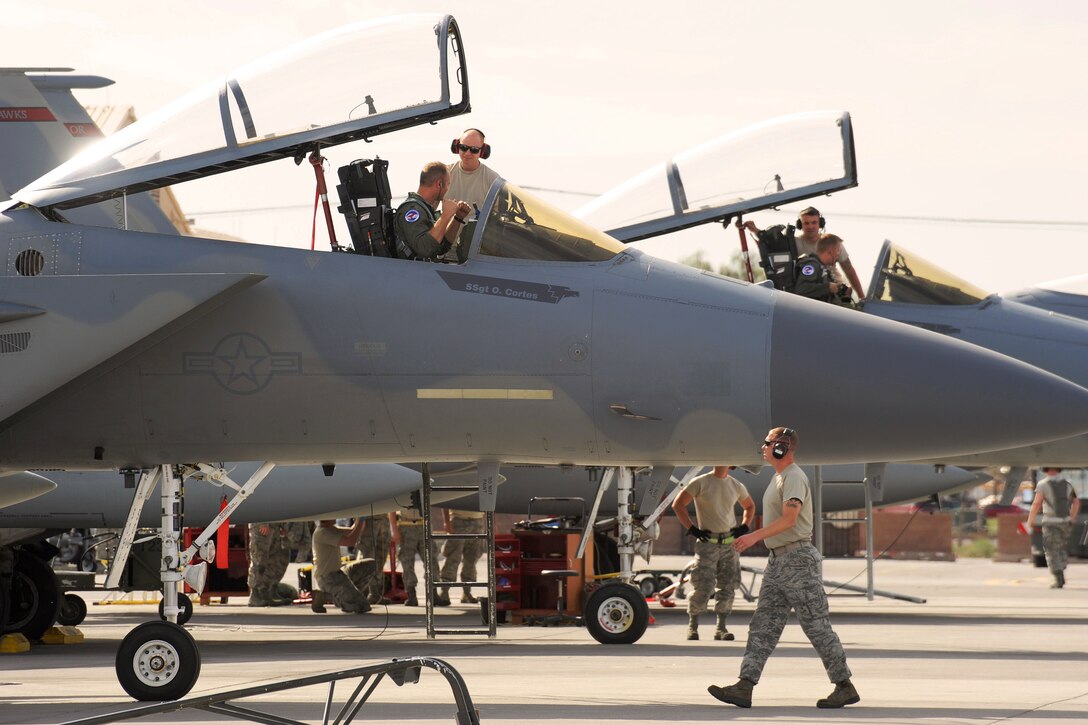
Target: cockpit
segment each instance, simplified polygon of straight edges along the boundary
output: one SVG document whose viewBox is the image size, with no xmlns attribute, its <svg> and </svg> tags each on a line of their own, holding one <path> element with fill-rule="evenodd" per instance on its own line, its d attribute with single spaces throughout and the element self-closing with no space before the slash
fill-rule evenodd
<svg viewBox="0 0 1088 725">
<path fill-rule="evenodd" d="M 867 299 L 908 304 L 957 305 L 965 306 L 977 304 L 987 298 L 989 294 L 930 262 L 918 255 L 886 240 L 882 249 Z"/>
</svg>

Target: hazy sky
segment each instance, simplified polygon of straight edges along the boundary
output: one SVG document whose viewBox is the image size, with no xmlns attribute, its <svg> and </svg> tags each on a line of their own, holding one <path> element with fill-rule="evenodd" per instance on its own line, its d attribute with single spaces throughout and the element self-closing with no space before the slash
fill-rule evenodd
<svg viewBox="0 0 1088 725">
<path fill-rule="evenodd" d="M 438 125 L 326 152 L 334 166 L 374 153 L 390 160 L 394 194 L 413 190 L 420 165 L 430 159 L 452 160 L 448 141 L 468 125 L 483 127 L 494 149 L 489 165 L 519 185 L 600 193 L 667 157 L 747 124 L 803 110 L 850 110 L 854 123 L 860 185 L 817 202 L 833 231 L 844 237 L 864 283 L 886 236 L 916 251 L 985 289 L 1000 291 L 1085 271 L 1080 246 L 1088 235 L 1088 210 L 1084 210 L 1088 100 L 1088 3 L 1007 0 L 882 2 L 591 2 L 289 2 L 284 0 L 160 3 L 7 0 L 2 66 L 67 66 L 118 81 L 107 89 L 79 93 L 86 103 L 132 104 L 142 116 L 201 83 L 296 40 L 345 23 L 404 12 L 450 12 L 458 18 L 465 40 L 474 113 Z M 204 190 L 176 189 L 186 212 L 277 207 L 281 211 L 197 217 L 197 223 L 277 244 L 308 247 L 313 186 L 311 169 L 279 161 L 235 180 L 229 173 Z M 677 259 L 702 246 L 714 260 L 727 258 L 737 246 L 736 233 L 713 226 L 655 242 L 652 252 Z M 763 226 L 792 219 L 797 207 L 754 217 Z M 549 194 L 550 200 L 572 210 L 588 199 L 574 194 Z M 312 79 L 336 93 L 336 77 Z"/>
</svg>

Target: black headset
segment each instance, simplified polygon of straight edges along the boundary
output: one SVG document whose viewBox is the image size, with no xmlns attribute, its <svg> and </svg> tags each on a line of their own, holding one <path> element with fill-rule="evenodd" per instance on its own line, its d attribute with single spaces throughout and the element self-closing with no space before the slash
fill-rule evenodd
<svg viewBox="0 0 1088 725">
<path fill-rule="evenodd" d="M 480 159 L 488 159 L 490 155 L 491 151 L 490 145 L 484 142 L 481 148 Z M 460 138 L 455 138 L 451 143 L 451 152 L 457 154 L 459 150 L 458 147 L 461 143 Z M 481 138 L 485 138 L 483 132 L 475 128 L 469 128 L 464 131 L 462 135 L 471 131 L 475 131 L 481 135 Z"/>
<path fill-rule="evenodd" d="M 791 445 L 790 438 L 795 435 L 795 430 L 786 427 L 772 445 L 772 456 L 776 459 L 783 459 L 789 451 Z"/>
<path fill-rule="evenodd" d="M 826 227 L 826 223 L 825 219 L 819 211 L 813 207 L 808 207 L 802 210 L 795 223 L 795 227 L 798 229 L 802 229 L 802 225 L 801 216 L 806 216 L 817 215 L 819 218 L 819 225 L 820 229 L 824 229 Z"/>
</svg>

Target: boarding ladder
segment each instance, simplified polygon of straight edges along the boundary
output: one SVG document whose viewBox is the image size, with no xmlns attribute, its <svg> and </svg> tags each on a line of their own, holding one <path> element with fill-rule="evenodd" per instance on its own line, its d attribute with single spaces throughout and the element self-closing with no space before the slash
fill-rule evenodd
<svg viewBox="0 0 1088 725">
<path fill-rule="evenodd" d="M 421 496 L 424 521 L 426 610 L 427 638 L 432 639 L 439 635 L 485 635 L 493 639 L 496 635 L 496 584 L 494 526 L 494 512 L 484 511 L 484 531 L 480 533 L 456 533 L 438 532 L 434 530 L 431 512 L 431 497 L 433 492 L 458 492 L 471 493 L 480 490 L 476 484 L 439 485 L 432 480 L 428 464 L 422 464 L 423 483 Z M 436 555 L 439 543 L 450 539 L 463 540 L 485 540 L 485 555 L 488 578 L 484 581 L 462 582 L 439 582 L 439 564 Z M 434 616 L 435 599 L 443 585 L 453 588 L 487 588 L 486 612 L 480 621 L 487 621 L 485 626 L 436 627 Z"/>
</svg>

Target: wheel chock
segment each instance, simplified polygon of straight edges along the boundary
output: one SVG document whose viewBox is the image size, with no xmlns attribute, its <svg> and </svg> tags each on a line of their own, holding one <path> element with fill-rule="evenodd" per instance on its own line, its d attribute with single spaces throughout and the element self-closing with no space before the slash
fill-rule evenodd
<svg viewBox="0 0 1088 725">
<path fill-rule="evenodd" d="M 11 654 L 25 652 L 30 650 L 30 644 L 26 637 L 20 633 L 13 633 L 0 636 L 0 654 Z"/>
<path fill-rule="evenodd" d="M 52 626 L 42 636 L 41 641 L 45 644 L 79 644 L 84 642 L 84 634 L 74 626 Z"/>
</svg>

